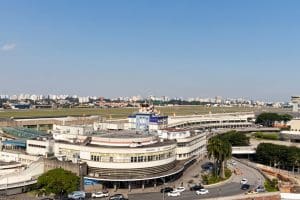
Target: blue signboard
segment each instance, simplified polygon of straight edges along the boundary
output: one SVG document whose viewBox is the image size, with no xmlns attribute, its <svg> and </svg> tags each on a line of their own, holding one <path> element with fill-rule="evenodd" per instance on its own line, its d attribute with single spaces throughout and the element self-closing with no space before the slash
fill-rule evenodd
<svg viewBox="0 0 300 200">
<path fill-rule="evenodd" d="M 102 183 L 101 182 L 100 180 L 96 180 L 87 178 L 84 178 L 84 185 L 94 185 Z"/>
</svg>

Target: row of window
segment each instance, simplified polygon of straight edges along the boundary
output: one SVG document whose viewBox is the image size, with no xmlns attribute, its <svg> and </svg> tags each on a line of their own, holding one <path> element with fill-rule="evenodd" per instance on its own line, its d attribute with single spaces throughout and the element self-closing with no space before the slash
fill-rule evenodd
<svg viewBox="0 0 300 200">
<path fill-rule="evenodd" d="M 145 156 L 131 157 L 131 161 L 132 163 L 135 162 L 149 162 L 153 161 L 166 159 L 171 157 L 172 155 L 172 153 L 170 152 L 166 154 L 153 155 L 149 156 Z"/>
<path fill-rule="evenodd" d="M 196 149 L 191 152 L 182 154 L 178 154 L 178 157 L 181 158 L 187 158 L 193 156 L 191 155 L 195 155 L 200 152 L 204 150 L 205 149 L 205 145 L 204 145 L 200 146 L 200 147 Z"/>
<path fill-rule="evenodd" d="M 108 157 L 97 155 L 91 155 L 91 159 L 92 161 L 101 162 L 108 162 L 123 163 L 127 163 L 144 162 L 148 162 L 160 160 L 167 159 L 175 155 L 174 154 L 173 152 L 169 152 L 160 154 L 152 155 L 138 156 L 124 157 L 117 157 L 117 154 L 116 157 L 111 157 L 113 156 Z"/>
<path fill-rule="evenodd" d="M 42 145 L 30 144 L 28 144 L 28 145 L 28 146 L 33 147 L 40 148 L 44 148 L 45 150 L 46 146 Z"/>
</svg>

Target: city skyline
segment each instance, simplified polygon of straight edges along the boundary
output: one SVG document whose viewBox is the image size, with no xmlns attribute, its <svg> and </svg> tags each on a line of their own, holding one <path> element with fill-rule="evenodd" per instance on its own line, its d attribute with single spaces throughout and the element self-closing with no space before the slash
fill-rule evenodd
<svg viewBox="0 0 300 200">
<path fill-rule="evenodd" d="M 280 1 L 253 1 L 249 2 L 229 1 L 216 3 L 200 1 L 108 1 L 72 2 L 72 4 L 62 1 L 41 2 L 37 1 L 22 2 L 14 1 L 0 1 L 0 33 L 0 64 L 1 68 L 0 93 L 7 94 L 32 93 L 39 94 L 77 94 L 81 96 L 93 96 L 98 94 L 109 97 L 141 95 L 146 96 L 152 94 L 156 96 L 186 97 L 197 96 L 210 97 L 219 96 L 235 98 L 239 97 L 259 99 L 270 101 L 288 101 L 291 95 L 299 94 L 298 82 L 299 66 L 298 53 L 300 49 L 299 2 L 295 1 L 284 2 Z"/>
</svg>

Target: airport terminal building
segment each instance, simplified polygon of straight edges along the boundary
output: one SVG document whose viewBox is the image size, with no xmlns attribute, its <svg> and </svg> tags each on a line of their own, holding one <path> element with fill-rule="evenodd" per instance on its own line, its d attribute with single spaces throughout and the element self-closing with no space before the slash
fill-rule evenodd
<svg viewBox="0 0 300 200">
<path fill-rule="evenodd" d="M 139 123 L 140 119 L 134 122 L 136 125 L 141 124 L 141 128 L 134 130 L 105 130 L 107 131 L 92 130 L 92 125 L 72 126 L 66 126 L 62 125 L 54 127 L 51 133 L 46 135 L 32 131 L 27 133 L 22 129 L 6 130 L 7 134 L 10 130 L 10 135 L 14 135 L 16 139 L 21 137 L 25 138 L 20 142 L 20 140 L 12 140 L 2 141 L 2 151 L 0 155 L 0 160 L 12 161 L 19 162 L 26 159 L 26 164 L 33 162 L 40 158 L 46 158 L 51 157 L 56 158 L 62 162 L 75 164 L 86 163 L 87 167 L 87 173 L 83 175 L 85 182 L 102 185 L 107 188 L 126 188 L 131 189 L 136 188 L 151 187 L 175 180 L 181 176 L 184 171 L 194 162 L 205 157 L 207 140 L 210 134 L 210 128 L 228 127 L 250 127 L 252 123 L 248 121 L 249 114 L 241 115 L 228 115 L 222 114 L 221 116 L 226 122 L 215 124 L 220 121 L 220 115 L 210 115 L 209 119 L 205 116 L 193 116 L 193 118 L 181 118 L 176 124 L 193 120 L 193 122 L 201 122 L 201 126 L 190 128 L 188 126 L 182 127 L 166 127 L 164 119 L 159 130 L 150 132 L 144 129 L 145 127 L 143 123 Z M 30 169 L 35 170 L 33 164 Z M 17 150 L 14 154 L 11 150 Z M 146 120 L 146 125 L 150 121 Z"/>
<path fill-rule="evenodd" d="M 85 179 L 92 180 L 101 184 L 105 187 L 126 188 L 131 188 L 153 186 L 178 178 L 189 163 L 199 157 L 201 150 L 204 156 L 205 148 L 206 138 L 202 136 L 203 142 L 202 149 L 198 149 L 200 153 L 195 153 L 188 152 L 189 156 L 185 159 L 177 160 L 177 154 L 178 148 L 176 140 L 164 139 L 154 135 L 140 134 L 128 131 L 120 131 L 122 132 L 106 133 L 95 136 L 85 137 L 81 137 L 74 141 L 61 140 L 55 141 L 54 151 L 54 155 L 58 158 L 65 161 L 82 162 L 86 162 L 88 166 L 88 175 Z"/>
</svg>

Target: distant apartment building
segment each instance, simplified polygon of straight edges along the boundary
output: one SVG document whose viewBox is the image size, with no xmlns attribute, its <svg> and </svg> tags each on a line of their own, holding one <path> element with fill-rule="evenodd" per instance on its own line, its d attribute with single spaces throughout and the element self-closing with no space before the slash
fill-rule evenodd
<svg viewBox="0 0 300 200">
<path fill-rule="evenodd" d="M 292 105 L 293 107 L 292 108 L 293 112 L 299 112 L 300 102 L 300 96 L 292 96 L 291 99 Z"/>
<path fill-rule="evenodd" d="M 297 119 L 294 119 L 287 123 L 287 126 L 291 127 L 290 128 L 290 130 L 286 131 L 281 131 L 281 134 L 282 138 L 295 142 L 300 142 L 300 118 L 295 118 Z"/>
</svg>

